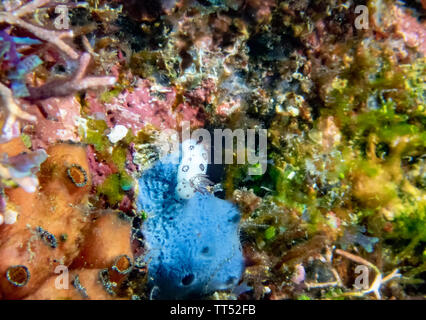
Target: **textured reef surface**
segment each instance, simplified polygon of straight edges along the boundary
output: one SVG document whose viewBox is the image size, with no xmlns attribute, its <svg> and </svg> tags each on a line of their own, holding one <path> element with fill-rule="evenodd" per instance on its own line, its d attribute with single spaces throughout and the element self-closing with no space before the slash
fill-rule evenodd
<svg viewBox="0 0 426 320">
<path fill-rule="evenodd" d="M 425 96 L 426 64 L 426 2 L 422 0 L 149 0 L 4 0 L 0 2 L 0 299 L 266 299 L 332 300 L 426 299 L 426 111 Z M 184 129 L 205 134 L 202 141 L 185 136 Z M 215 131 L 234 133 L 231 140 L 214 136 Z M 265 155 L 265 164 L 249 162 L 249 157 Z M 220 151 L 225 163 L 211 163 Z M 165 145 L 178 147 L 164 155 Z M 250 131 L 257 137 L 249 147 Z M 259 137 L 265 131 L 266 147 Z M 209 150 L 207 136 L 213 137 Z"/>
</svg>

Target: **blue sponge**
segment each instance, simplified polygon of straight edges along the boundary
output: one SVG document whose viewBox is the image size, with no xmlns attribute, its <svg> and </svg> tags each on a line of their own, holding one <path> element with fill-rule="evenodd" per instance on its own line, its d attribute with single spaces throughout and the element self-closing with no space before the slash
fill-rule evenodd
<svg viewBox="0 0 426 320">
<path fill-rule="evenodd" d="M 139 192 L 137 201 L 138 209 L 148 212 L 148 217 L 141 227 L 148 250 L 144 260 L 148 265 L 148 274 L 150 283 L 153 287 L 154 297 L 161 299 L 177 299 L 198 298 L 218 290 L 230 289 L 237 285 L 242 274 L 244 266 L 239 237 L 239 227 L 240 214 L 236 207 L 229 202 L 215 197 L 211 194 L 202 194 L 198 192 L 188 200 L 179 198 L 175 192 L 177 181 L 177 172 L 176 155 L 169 155 L 155 164 L 152 168 L 144 172 L 139 181 Z"/>
</svg>

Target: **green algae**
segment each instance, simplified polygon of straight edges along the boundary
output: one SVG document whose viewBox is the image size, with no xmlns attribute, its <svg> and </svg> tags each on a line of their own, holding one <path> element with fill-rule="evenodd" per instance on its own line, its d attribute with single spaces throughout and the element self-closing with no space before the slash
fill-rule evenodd
<svg viewBox="0 0 426 320">
<path fill-rule="evenodd" d="M 127 192 L 132 190 L 134 185 L 134 181 L 132 177 L 127 171 L 126 166 L 129 149 L 129 144 L 138 139 L 129 131 L 127 134 L 121 141 L 114 145 L 111 143 L 106 135 L 109 129 L 107 123 L 103 120 L 87 119 L 87 128 L 84 133 L 83 137 L 83 141 L 87 144 L 93 145 L 98 161 L 104 162 L 116 169 L 117 173 L 110 174 L 101 185 L 97 187 L 97 196 L 101 195 L 105 197 L 110 205 L 114 206 L 120 203 Z"/>
<path fill-rule="evenodd" d="M 247 176 L 247 167 L 234 165 L 227 168 L 225 191 L 231 197 L 235 189 L 249 188 L 258 196 L 263 197 L 262 203 L 269 201 L 273 205 L 263 205 L 243 219 L 249 223 L 244 231 L 251 236 L 260 250 L 274 257 L 279 257 L 297 242 L 311 244 L 307 240 L 325 232 L 332 241 L 340 238 L 344 248 L 367 245 L 358 243 L 351 238 L 343 238 L 345 230 L 354 227 L 365 228 L 364 240 L 370 239 L 369 245 L 361 252 L 376 254 L 378 246 L 387 253 L 383 258 L 387 267 L 402 267 L 412 278 L 424 271 L 424 249 L 426 240 L 425 187 L 423 170 L 426 138 L 425 87 L 425 59 L 420 57 L 411 64 L 396 64 L 384 45 L 379 49 L 356 41 L 347 48 L 349 65 L 343 63 L 334 80 L 322 83 L 324 108 L 319 109 L 319 116 L 308 126 L 285 115 L 276 114 L 268 126 L 269 138 L 268 159 L 272 159 L 265 174 L 254 179 Z M 341 289 L 333 290 L 321 294 L 324 299 L 343 299 Z M 333 126 L 323 124 L 330 116 L 336 128 L 332 136 L 326 132 Z M 294 221 L 282 218 L 290 212 L 293 216 Z M 286 245 L 286 236 L 292 240 L 292 246 Z"/>
<path fill-rule="evenodd" d="M 120 183 L 120 175 L 118 174 L 110 174 L 100 186 L 98 186 L 97 191 L 98 195 L 105 195 L 107 198 L 110 204 L 115 204 L 119 203 L 123 199 L 123 195 Z"/>
<path fill-rule="evenodd" d="M 123 88 L 121 87 L 116 87 L 116 88 L 109 90 L 104 91 L 100 96 L 99 98 L 100 102 L 105 103 L 109 103 L 113 100 L 112 99 L 116 97 L 122 92 Z"/>
<path fill-rule="evenodd" d="M 265 230 L 264 235 L 266 240 L 270 240 L 274 238 L 276 235 L 276 230 L 274 226 L 271 226 Z"/>
<path fill-rule="evenodd" d="M 97 191 L 97 195 L 102 195 L 106 197 L 110 205 L 114 206 L 119 204 L 122 200 L 127 191 L 131 190 L 133 186 L 133 179 L 128 174 L 124 173 L 119 173 L 117 174 L 112 174 L 108 176 L 102 184 L 98 186 Z"/>
<path fill-rule="evenodd" d="M 120 144 L 113 149 L 111 156 L 111 158 L 113 162 L 117 167 L 120 171 L 124 170 L 127 156 L 128 148 L 125 144 Z"/>
<path fill-rule="evenodd" d="M 129 191 L 133 188 L 134 184 L 133 178 L 128 174 L 125 172 L 123 172 L 120 176 L 120 184 L 121 190 L 125 191 Z"/>
<path fill-rule="evenodd" d="M 105 151 L 105 149 L 111 145 L 105 133 L 108 128 L 107 124 L 104 120 L 100 120 L 88 119 L 87 122 L 87 129 L 83 135 L 84 143 L 93 145 L 96 151 L 101 152 Z"/>
</svg>

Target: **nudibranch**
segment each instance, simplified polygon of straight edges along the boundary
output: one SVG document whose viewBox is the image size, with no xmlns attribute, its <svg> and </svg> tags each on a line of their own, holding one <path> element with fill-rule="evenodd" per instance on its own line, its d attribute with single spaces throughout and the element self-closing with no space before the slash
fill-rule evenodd
<svg viewBox="0 0 426 320">
<path fill-rule="evenodd" d="M 176 192 L 179 197 L 183 199 L 188 199 L 194 196 L 195 192 L 198 191 L 202 192 L 204 187 L 210 183 L 207 178 L 207 174 L 208 159 L 207 150 L 203 147 L 202 143 L 197 143 L 195 140 L 189 139 L 183 142 L 181 147 L 182 151 L 182 155 L 180 163 L 178 167 L 177 181 Z"/>
<path fill-rule="evenodd" d="M 147 218 L 143 223 L 141 229 L 147 253 L 138 262 L 147 264 L 149 281 L 152 289 L 151 297 L 161 299 L 174 299 L 199 298 L 219 290 L 231 289 L 237 285 L 244 269 L 244 265 L 239 236 L 240 213 L 234 204 L 216 197 L 208 192 L 202 192 L 195 186 L 194 179 L 205 178 L 207 173 L 207 157 L 206 150 L 194 141 L 189 139 L 181 144 L 181 152 L 168 155 L 159 160 L 148 170 L 144 171 L 139 180 L 139 189 L 137 201 L 138 209 L 147 213 Z"/>
</svg>

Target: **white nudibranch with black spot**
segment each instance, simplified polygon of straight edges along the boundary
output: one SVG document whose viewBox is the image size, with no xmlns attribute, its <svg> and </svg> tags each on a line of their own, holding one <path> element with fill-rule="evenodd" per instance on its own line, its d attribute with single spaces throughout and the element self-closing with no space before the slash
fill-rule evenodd
<svg viewBox="0 0 426 320">
<path fill-rule="evenodd" d="M 202 144 L 192 139 L 189 139 L 182 142 L 182 158 L 178 168 L 176 192 L 179 197 L 183 199 L 189 199 L 193 197 L 196 191 L 202 192 L 203 187 L 212 183 L 207 178 L 208 155 L 206 150 Z"/>
</svg>

